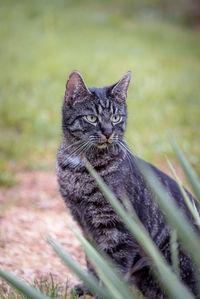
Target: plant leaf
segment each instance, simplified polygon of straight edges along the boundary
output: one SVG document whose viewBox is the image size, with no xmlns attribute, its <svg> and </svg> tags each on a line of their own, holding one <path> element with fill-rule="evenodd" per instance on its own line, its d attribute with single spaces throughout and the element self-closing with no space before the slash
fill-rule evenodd
<svg viewBox="0 0 200 299">
<path fill-rule="evenodd" d="M 183 196 L 185 202 L 193 217 L 197 226 L 198 225 L 199 229 L 200 227 L 200 216 L 198 212 L 194 201 L 191 201 L 186 192 L 173 166 L 170 162 L 171 161 L 167 161 L 171 171 L 176 181 Z"/>
<path fill-rule="evenodd" d="M 33 287 L 31 286 L 30 286 L 23 281 L 18 278 L 12 274 L 2 269 L 0 269 L 0 276 L 18 290 L 31 299 L 49 299 L 51 298 L 45 295 L 44 295 Z"/>
<path fill-rule="evenodd" d="M 171 258 L 172 260 L 173 269 L 177 276 L 180 277 L 179 260 L 179 255 L 177 239 L 177 235 L 176 230 L 173 230 L 171 231 L 170 240 Z"/>
<path fill-rule="evenodd" d="M 115 299 L 132 299 L 137 297 L 137 295 L 133 293 L 130 289 L 130 286 L 126 283 L 121 275 L 121 273 L 117 273 L 115 269 L 116 268 L 112 262 L 112 261 L 108 259 L 109 258 L 102 253 L 101 254 L 81 235 L 75 230 L 72 228 L 73 231 L 81 243 L 86 253 L 91 260 L 93 264 L 94 264 L 99 276 L 107 287 Z"/>
<path fill-rule="evenodd" d="M 200 204 L 200 183 L 196 175 L 196 174 L 188 162 L 183 153 L 179 148 L 172 137 L 170 136 L 169 138 L 172 146 L 179 160 L 184 172 L 187 179 L 196 197 L 196 199 Z"/>
<path fill-rule="evenodd" d="M 99 286 L 99 283 L 95 277 L 88 273 L 86 273 L 81 269 L 80 265 L 77 264 L 67 252 L 65 252 L 63 248 L 53 240 L 52 239 L 48 237 L 47 240 L 47 242 L 51 245 L 54 250 L 59 256 L 77 275 L 85 284 L 88 288 L 93 294 L 97 294 L 100 298 L 105 299 L 112 299 L 113 297 L 109 294 L 106 292 L 104 288 Z"/>
<path fill-rule="evenodd" d="M 200 239 L 198 235 L 194 229 L 188 221 L 186 217 L 183 213 L 178 207 L 176 203 L 167 192 L 164 187 L 159 181 L 153 172 L 142 160 L 135 162 L 142 173 L 148 185 L 152 191 L 155 196 L 154 197 L 165 217 L 168 223 L 177 231 L 178 238 L 186 250 L 194 261 L 200 269 Z"/>
</svg>

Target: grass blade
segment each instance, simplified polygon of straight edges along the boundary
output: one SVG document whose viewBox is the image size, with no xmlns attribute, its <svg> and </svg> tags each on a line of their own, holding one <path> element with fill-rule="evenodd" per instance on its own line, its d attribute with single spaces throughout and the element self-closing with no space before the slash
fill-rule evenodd
<svg viewBox="0 0 200 299">
<path fill-rule="evenodd" d="M 50 297 L 44 295 L 33 287 L 31 286 L 30 286 L 23 281 L 16 277 L 12 274 L 7 272 L 2 269 L 0 269 L 0 276 L 14 287 L 28 297 L 28 298 L 33 299 L 50 299 Z"/>
<path fill-rule="evenodd" d="M 182 194 L 186 204 L 192 215 L 197 226 L 200 228 L 200 216 L 196 208 L 195 202 L 193 201 L 191 201 L 186 192 L 173 166 L 170 162 L 171 161 L 167 161 L 171 171 L 177 183 Z"/>
<path fill-rule="evenodd" d="M 126 283 L 120 273 L 117 273 L 113 264 L 111 260 L 109 260 L 107 256 L 106 256 L 102 253 L 100 254 L 85 238 L 72 228 L 73 231 L 81 243 L 86 253 L 90 258 L 95 267 L 96 270 L 99 276 L 107 287 L 115 299 L 125 299 L 123 298 L 130 299 L 136 298 L 139 297 L 130 290 L 130 286 Z"/>
<path fill-rule="evenodd" d="M 85 273 L 80 267 L 81 266 L 77 264 L 68 253 L 63 250 L 63 248 L 50 238 L 47 238 L 47 242 L 52 246 L 54 250 L 65 263 L 72 269 L 74 273 L 76 273 L 79 278 L 83 281 L 88 288 L 93 294 L 97 294 L 100 298 L 105 299 L 112 299 L 112 296 L 105 291 L 103 287 L 100 287 L 98 282 L 96 278 L 90 274 L 89 273 Z"/>
<path fill-rule="evenodd" d="M 200 204 L 200 183 L 196 175 L 196 174 L 188 162 L 183 153 L 179 148 L 172 137 L 170 137 L 170 141 L 173 148 L 177 156 L 184 171 L 186 177 L 196 197 L 196 199 Z"/>
<path fill-rule="evenodd" d="M 200 269 L 200 239 L 198 235 L 186 218 L 186 217 L 180 210 L 175 202 L 168 193 L 150 168 L 150 167 L 146 166 L 143 161 L 139 160 L 136 163 L 143 175 L 148 185 L 152 191 L 155 196 L 154 198 L 157 202 L 167 221 L 177 232 L 178 237 L 182 244 L 186 250 L 191 256 L 196 264 Z"/>
<path fill-rule="evenodd" d="M 172 261 L 173 269 L 177 276 L 180 277 L 179 260 L 179 254 L 178 250 L 177 235 L 176 230 L 172 230 L 171 232 L 170 241 L 171 257 Z"/>
<path fill-rule="evenodd" d="M 103 194 L 117 213 L 120 216 L 124 223 L 133 235 L 138 242 L 143 248 L 146 253 L 153 261 L 155 265 L 156 271 L 154 273 L 157 277 L 159 283 L 160 283 L 161 287 L 165 289 L 166 293 L 168 294 L 170 298 L 184 299 L 195 298 L 191 293 L 186 286 L 183 285 L 177 277 L 171 270 L 162 256 L 160 252 L 153 242 L 149 236 L 147 232 L 137 217 L 135 222 L 125 211 L 122 207 L 120 203 L 115 197 L 114 195 L 105 184 L 102 179 L 92 167 L 87 160 L 85 161 L 85 165 L 88 170 L 97 182 L 100 189 Z"/>
</svg>

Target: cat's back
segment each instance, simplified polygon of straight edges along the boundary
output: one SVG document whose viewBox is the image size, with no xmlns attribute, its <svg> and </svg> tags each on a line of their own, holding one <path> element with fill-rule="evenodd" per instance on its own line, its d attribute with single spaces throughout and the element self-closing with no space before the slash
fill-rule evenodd
<svg viewBox="0 0 200 299">
<path fill-rule="evenodd" d="M 194 225 L 194 220 L 191 213 L 190 212 L 185 201 L 182 193 L 181 190 L 176 181 L 167 174 L 155 166 L 137 157 L 137 163 L 142 163 L 145 167 L 150 168 L 150 169 L 155 176 L 155 177 L 161 184 L 165 190 L 173 199 L 178 207 L 182 210 L 183 214 L 185 214 L 190 222 Z M 196 201 L 192 194 L 185 188 L 183 187 L 185 192 L 189 199 L 189 200 L 194 201 L 199 214 L 200 214 L 200 206 Z M 149 190 L 146 200 L 150 198 L 155 202 L 153 199 L 153 196 L 152 196 L 150 191 Z M 147 185 L 144 181 L 145 189 Z M 159 209 L 157 213 L 161 213 L 159 211 Z"/>
</svg>

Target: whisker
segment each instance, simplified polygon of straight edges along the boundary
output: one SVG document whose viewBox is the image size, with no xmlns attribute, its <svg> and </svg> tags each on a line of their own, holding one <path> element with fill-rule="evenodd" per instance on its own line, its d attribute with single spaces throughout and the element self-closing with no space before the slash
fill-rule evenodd
<svg viewBox="0 0 200 299">
<path fill-rule="evenodd" d="M 128 142 L 124 140 L 125 141 L 123 141 L 125 146 L 127 147 L 126 144 L 130 147 L 131 146 Z M 133 153 L 131 151 L 131 154 L 134 154 L 132 153 L 137 154 L 134 152 L 136 151 L 131 150 L 133 151 Z"/>
<path fill-rule="evenodd" d="M 89 151 L 87 150 L 91 150 L 89 149 L 91 148 L 93 144 L 91 143 L 89 143 L 87 147 L 85 147 L 87 148 L 83 150 L 84 155 L 85 154 Z"/>
<path fill-rule="evenodd" d="M 98 137 L 92 136 L 88 138 L 90 139 L 88 140 L 94 141 L 98 141 L 102 138 Z"/>
<path fill-rule="evenodd" d="M 75 149 L 70 153 L 69 152 L 69 156 L 67 156 L 64 162 L 65 163 L 67 163 L 69 157 L 72 157 L 74 153 L 78 150 L 83 146 L 83 142 L 81 142 L 81 144 Z"/>
<path fill-rule="evenodd" d="M 126 151 L 130 153 L 131 157 L 135 158 L 134 157 L 134 154 L 129 150 L 125 144 L 120 141 L 118 142 L 124 147 Z"/>
<path fill-rule="evenodd" d="M 70 153 L 69 152 L 69 156 L 66 157 L 66 163 L 68 161 L 69 157 L 73 157 L 73 156 L 77 150 L 78 151 L 83 145 L 83 141 L 79 146 Z"/>
<path fill-rule="evenodd" d="M 132 152 L 120 141 L 118 142 L 120 143 L 118 143 L 120 147 L 123 151 L 125 154 L 125 158 L 127 158 L 130 166 L 132 170 L 133 168 L 133 162 L 134 156 Z"/>
<path fill-rule="evenodd" d="M 79 143 L 81 143 L 83 142 L 79 140 L 79 141 L 73 143 L 66 147 L 65 150 L 66 150 L 75 145 Z"/>
<path fill-rule="evenodd" d="M 87 142 L 83 145 L 83 148 L 82 146 L 76 154 L 78 155 L 82 153 L 86 153 L 89 149 L 90 147 L 93 143 L 89 141 Z"/>
<path fill-rule="evenodd" d="M 78 153 L 80 154 L 81 152 L 85 154 L 89 151 L 87 150 L 90 150 L 93 145 L 94 147 L 93 143 L 89 142 L 88 142 L 84 144 L 85 147 L 80 150 L 82 151 Z M 77 168 L 79 164 L 75 167 L 76 168 Z"/>
<path fill-rule="evenodd" d="M 70 152 L 70 156 L 74 156 L 79 154 L 86 145 L 88 143 L 83 142 L 85 143 L 83 143 L 71 153 Z"/>
<path fill-rule="evenodd" d="M 79 154 L 82 153 L 86 152 L 85 151 L 85 149 L 86 151 L 89 146 L 90 144 L 91 143 L 87 142 L 84 147 L 80 150 Z"/>
</svg>

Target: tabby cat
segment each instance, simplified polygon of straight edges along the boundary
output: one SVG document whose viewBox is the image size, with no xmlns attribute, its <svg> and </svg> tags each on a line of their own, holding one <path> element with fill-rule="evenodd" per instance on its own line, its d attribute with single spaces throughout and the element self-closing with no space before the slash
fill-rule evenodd
<svg viewBox="0 0 200 299">
<path fill-rule="evenodd" d="M 135 164 L 135 160 L 140 158 L 130 153 L 123 139 L 127 120 L 127 108 L 126 104 L 127 92 L 131 77 L 130 71 L 116 84 L 101 88 L 88 88 L 79 72 L 75 71 L 70 74 L 67 82 L 62 111 L 63 140 L 58 152 L 57 163 L 57 173 L 60 191 L 71 213 L 82 229 L 85 236 L 90 240 L 95 240 L 101 250 L 108 254 L 125 277 L 135 284 L 146 298 L 166 298 L 165 294 L 159 288 L 153 277 L 148 263 L 143 251 L 128 230 L 101 193 L 96 183 L 84 166 L 83 157 L 86 157 L 98 173 L 121 202 L 125 195 L 129 198 L 136 212 L 149 234 L 169 263 L 171 263 L 169 239 L 170 235 L 170 229 L 160 213 L 142 177 Z M 185 205 L 183 198 L 175 181 L 154 166 L 148 163 L 151 168 L 179 205 L 192 223 L 192 218 Z M 188 257 L 180 247 L 179 252 L 181 278 L 196 296 L 196 289 L 193 265 Z M 78 295 L 82 295 L 87 290 L 79 284 L 76 289 Z M 88 270 L 94 272 L 88 259 Z M 188 192 L 189 198 L 193 197 Z"/>
</svg>

